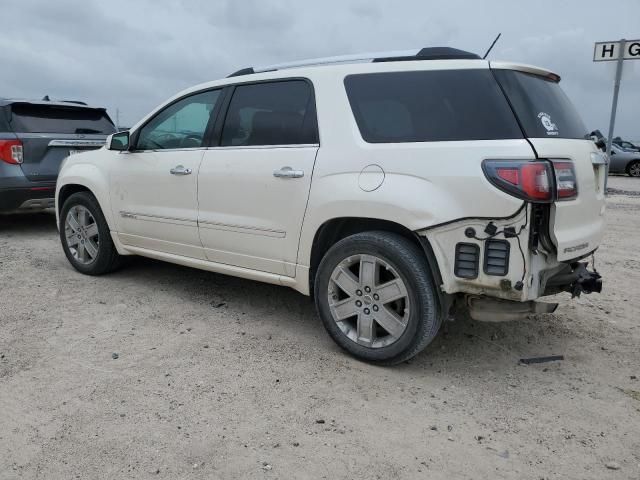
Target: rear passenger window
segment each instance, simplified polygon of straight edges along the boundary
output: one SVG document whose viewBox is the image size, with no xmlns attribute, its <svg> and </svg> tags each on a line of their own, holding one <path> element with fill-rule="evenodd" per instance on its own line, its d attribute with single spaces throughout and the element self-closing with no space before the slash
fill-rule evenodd
<svg viewBox="0 0 640 480">
<path fill-rule="evenodd" d="M 489 70 L 463 70 L 416 71 L 349 75 L 345 79 L 345 85 L 350 104 L 363 139 L 370 143 L 418 142 L 468 140 L 505 139 L 522 138 L 522 133 L 510 108 L 496 81 Z"/>
<path fill-rule="evenodd" d="M 234 91 L 225 120 L 221 140 L 221 146 L 243 146 L 309 144 L 318 143 L 317 126 L 313 93 L 310 85 L 304 80 L 292 80 L 237 86 Z"/>
</svg>

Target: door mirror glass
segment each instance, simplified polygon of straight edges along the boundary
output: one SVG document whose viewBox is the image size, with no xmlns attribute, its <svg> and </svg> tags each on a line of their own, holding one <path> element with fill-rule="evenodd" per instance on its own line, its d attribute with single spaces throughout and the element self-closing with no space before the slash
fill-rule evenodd
<svg viewBox="0 0 640 480">
<path fill-rule="evenodd" d="M 123 131 L 110 135 L 107 139 L 107 147 L 109 150 L 120 151 L 127 151 L 129 148 L 129 131 Z"/>
</svg>

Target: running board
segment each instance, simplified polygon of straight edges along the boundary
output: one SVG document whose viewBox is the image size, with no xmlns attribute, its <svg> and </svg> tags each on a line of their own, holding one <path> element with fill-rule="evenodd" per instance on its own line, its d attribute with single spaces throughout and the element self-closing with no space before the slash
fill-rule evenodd
<svg viewBox="0 0 640 480">
<path fill-rule="evenodd" d="M 466 302 L 469 314 L 471 318 L 477 321 L 492 322 L 501 322 L 526 319 L 529 315 L 543 313 L 553 313 L 559 304 L 532 301 L 520 302 L 471 295 L 466 297 Z"/>
</svg>

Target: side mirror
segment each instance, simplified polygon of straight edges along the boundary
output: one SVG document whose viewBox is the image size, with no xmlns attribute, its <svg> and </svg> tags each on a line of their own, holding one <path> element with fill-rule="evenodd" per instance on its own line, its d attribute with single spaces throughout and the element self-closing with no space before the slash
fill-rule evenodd
<svg viewBox="0 0 640 480">
<path fill-rule="evenodd" d="M 125 151 L 129 150 L 129 146 L 130 136 L 128 131 L 123 131 L 108 136 L 106 143 L 108 150 L 121 151 Z"/>
</svg>

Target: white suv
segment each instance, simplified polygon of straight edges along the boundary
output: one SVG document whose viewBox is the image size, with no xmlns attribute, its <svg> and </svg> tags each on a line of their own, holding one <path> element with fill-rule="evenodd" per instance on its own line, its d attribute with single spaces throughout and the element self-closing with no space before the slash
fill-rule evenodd
<svg viewBox="0 0 640 480">
<path fill-rule="evenodd" d="M 223 79 L 185 90 L 156 109 L 129 131 L 112 135 L 104 149 L 68 157 L 60 172 L 55 199 L 62 245 L 71 264 L 82 273 L 96 275 L 114 270 L 125 255 L 141 255 L 202 269 L 291 287 L 315 298 L 318 313 L 332 338 L 349 353 L 373 363 L 394 364 L 412 357 L 432 341 L 444 320 L 463 307 L 475 320 L 511 320 L 532 313 L 553 311 L 556 305 L 534 302 L 540 297 L 565 291 L 575 295 L 601 290 L 600 276 L 578 260 L 592 256 L 603 236 L 605 157 L 600 153 L 558 83 L 559 76 L 542 68 L 483 60 L 473 54 L 450 48 L 427 48 L 420 51 L 341 57 L 242 70 Z"/>
</svg>

